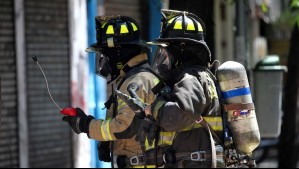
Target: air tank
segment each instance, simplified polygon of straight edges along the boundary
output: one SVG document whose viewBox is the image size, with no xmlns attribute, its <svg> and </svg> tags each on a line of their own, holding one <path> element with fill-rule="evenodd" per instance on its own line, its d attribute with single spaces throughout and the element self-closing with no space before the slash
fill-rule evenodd
<svg viewBox="0 0 299 169">
<path fill-rule="evenodd" d="M 260 142 L 260 134 L 253 102 L 250 88 L 247 75 L 246 70 L 243 65 L 237 62 L 229 61 L 223 64 L 218 68 L 217 73 L 217 77 L 220 87 L 222 95 L 224 101 L 225 113 L 227 113 L 227 119 L 228 125 L 231 130 L 233 136 L 233 140 L 238 151 L 247 155 L 251 155 L 254 150 L 256 149 Z"/>
</svg>

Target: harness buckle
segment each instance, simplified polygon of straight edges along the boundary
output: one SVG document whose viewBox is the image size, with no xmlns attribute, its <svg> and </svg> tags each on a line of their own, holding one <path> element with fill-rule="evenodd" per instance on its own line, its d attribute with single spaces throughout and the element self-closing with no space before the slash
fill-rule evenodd
<svg viewBox="0 0 299 169">
<path fill-rule="evenodd" d="M 200 161 L 201 162 L 206 161 L 205 156 L 206 152 L 204 151 L 199 151 L 197 152 L 191 153 L 190 157 L 191 159 L 191 161 Z"/>
<path fill-rule="evenodd" d="M 139 159 L 139 158 L 143 156 L 133 156 L 135 157 L 131 157 L 130 160 L 131 165 L 134 166 L 141 165 L 141 163 Z"/>
</svg>

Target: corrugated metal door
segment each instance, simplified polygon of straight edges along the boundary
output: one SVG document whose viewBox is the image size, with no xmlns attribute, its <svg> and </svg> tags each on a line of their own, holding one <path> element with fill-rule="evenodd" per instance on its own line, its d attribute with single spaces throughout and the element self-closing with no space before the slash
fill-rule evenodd
<svg viewBox="0 0 299 169">
<path fill-rule="evenodd" d="M 48 95 L 44 79 L 38 67 L 32 60 L 31 56 L 36 55 L 40 64 L 43 68 L 48 79 L 50 89 L 56 101 L 62 108 L 70 105 L 70 73 L 69 46 L 68 23 L 68 4 L 67 0 L 25 0 L 25 26 L 27 73 L 28 106 L 29 142 L 29 166 L 34 168 L 37 167 L 46 168 L 51 167 L 72 167 L 71 152 L 71 133 L 68 125 L 61 121 L 62 117 L 59 111 L 51 101 Z"/>
<path fill-rule="evenodd" d="M 133 18 L 139 23 L 141 23 L 141 19 L 140 0 L 106 0 L 105 7 L 105 15 L 122 15 L 129 16 Z"/>
<path fill-rule="evenodd" d="M 128 16 L 133 18 L 138 22 L 141 27 L 142 30 L 146 30 L 142 28 L 142 17 L 141 10 L 142 12 L 141 0 L 106 0 L 105 3 L 105 15 L 121 15 Z"/>
<path fill-rule="evenodd" d="M 1 120 L 0 143 L 0 168 L 9 168 L 13 167 L 15 168 L 19 166 L 18 146 L 17 109 L 17 97 L 16 74 L 16 59 L 15 52 L 14 13 L 14 5 L 12 0 L 0 0 L 0 66 L 1 88 L 1 106 Z"/>
</svg>

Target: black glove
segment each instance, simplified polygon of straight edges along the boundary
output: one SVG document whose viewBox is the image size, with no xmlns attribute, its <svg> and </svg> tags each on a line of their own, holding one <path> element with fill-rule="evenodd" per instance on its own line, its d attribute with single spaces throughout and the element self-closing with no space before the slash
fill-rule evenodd
<svg viewBox="0 0 299 169">
<path fill-rule="evenodd" d="M 152 116 L 148 115 L 149 116 L 145 117 L 141 123 L 141 124 L 136 136 L 136 141 L 138 141 L 142 144 L 144 145 L 146 140 L 147 139 L 150 146 L 152 145 L 156 137 L 157 125 L 156 121 L 155 120 Z"/>
<path fill-rule="evenodd" d="M 94 119 L 94 117 L 92 116 L 87 116 L 82 109 L 78 108 L 76 108 L 77 114 L 76 116 L 64 116 L 62 120 L 68 123 L 71 127 L 75 133 L 79 134 L 83 132 L 84 133 L 88 133 L 89 131 L 89 125 L 92 119 Z"/>
<path fill-rule="evenodd" d="M 108 141 L 106 142 L 99 142 L 98 145 L 98 157 L 100 161 L 107 162 L 111 162 L 110 149 L 110 142 Z"/>
</svg>

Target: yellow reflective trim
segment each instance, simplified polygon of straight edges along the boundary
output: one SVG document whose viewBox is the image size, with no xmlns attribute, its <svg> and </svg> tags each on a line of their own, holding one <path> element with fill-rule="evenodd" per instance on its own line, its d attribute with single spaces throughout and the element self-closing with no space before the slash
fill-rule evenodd
<svg viewBox="0 0 299 169">
<path fill-rule="evenodd" d="M 134 32 L 138 30 L 137 26 L 133 23 L 131 23 L 131 24 L 133 28 L 133 30 Z"/>
<path fill-rule="evenodd" d="M 220 117 L 204 117 L 205 121 L 209 123 L 222 123 L 222 118 Z"/>
<path fill-rule="evenodd" d="M 146 138 L 145 143 L 146 151 L 151 150 L 149 149 L 154 149 L 155 147 L 155 143 L 154 145 L 155 142 L 155 140 L 153 141 L 153 145 L 149 145 L 148 138 Z"/>
<path fill-rule="evenodd" d="M 123 106 L 126 106 L 126 104 L 123 100 L 119 99 L 118 100 L 118 106 L 117 110 L 121 109 Z"/>
<path fill-rule="evenodd" d="M 129 31 L 126 25 L 121 25 L 121 27 L 120 34 L 124 34 L 129 33 Z"/>
<path fill-rule="evenodd" d="M 172 145 L 176 135 L 176 132 L 160 132 L 159 142 L 158 144 L 159 146 L 164 145 Z"/>
<path fill-rule="evenodd" d="M 117 110 L 121 109 L 123 107 L 128 105 L 123 101 L 124 100 L 119 99 L 118 100 L 118 105 Z M 140 98 L 140 100 L 142 103 L 146 103 L 143 101 L 145 100 Z M 129 98 L 131 98 L 130 96 Z"/>
<path fill-rule="evenodd" d="M 154 108 L 153 113 L 152 111 L 154 118 L 157 118 L 159 110 L 166 102 L 167 101 L 159 101 Z"/>
<path fill-rule="evenodd" d="M 209 124 L 214 131 L 223 131 L 223 129 L 222 118 L 220 117 L 204 117 L 205 121 Z M 202 127 L 201 124 L 197 123 L 193 123 L 182 130 L 180 132 L 190 131 L 194 129 L 197 129 Z"/>
<path fill-rule="evenodd" d="M 109 120 L 106 125 L 107 131 L 107 133 L 109 140 L 113 140 L 113 139 L 110 133 L 110 124 L 111 120 Z"/>
<path fill-rule="evenodd" d="M 173 18 L 169 20 L 168 23 L 171 24 L 173 22 L 175 18 Z"/>
<path fill-rule="evenodd" d="M 154 84 L 156 85 L 161 81 L 157 78 L 153 80 Z"/>
<path fill-rule="evenodd" d="M 106 34 L 114 34 L 114 30 L 113 25 L 109 25 L 107 29 Z"/>
<path fill-rule="evenodd" d="M 214 131 L 223 131 L 223 122 L 221 117 L 204 117 L 205 121 L 209 124 Z"/>
<path fill-rule="evenodd" d="M 106 21 L 102 26 L 103 29 L 107 23 Z"/>
<path fill-rule="evenodd" d="M 182 30 L 183 29 L 182 22 L 183 21 L 177 21 L 174 26 L 174 29 L 178 30 Z"/>
<path fill-rule="evenodd" d="M 203 29 L 200 23 L 198 21 L 198 30 L 199 32 L 203 32 Z"/>
<path fill-rule="evenodd" d="M 188 126 L 179 132 L 189 131 L 195 129 L 203 127 L 200 125 L 202 124 L 196 123 L 194 123 Z"/>
<path fill-rule="evenodd" d="M 223 126 L 211 126 L 211 128 L 215 131 L 223 131 Z"/>
<path fill-rule="evenodd" d="M 148 165 L 145 167 L 150 168 L 156 168 L 156 166 L 152 165 Z M 144 168 L 144 166 L 133 166 L 133 168 Z"/>
<path fill-rule="evenodd" d="M 218 94 L 214 83 L 211 77 L 206 73 L 208 82 L 210 82 L 208 84 L 208 88 L 210 96 L 210 98 L 211 100 L 216 99 L 218 99 Z"/>
<path fill-rule="evenodd" d="M 106 137 L 104 129 L 104 126 L 106 122 L 107 121 L 103 121 L 101 125 L 101 132 L 104 140 L 107 141 L 108 141 L 107 137 Z"/>
</svg>

